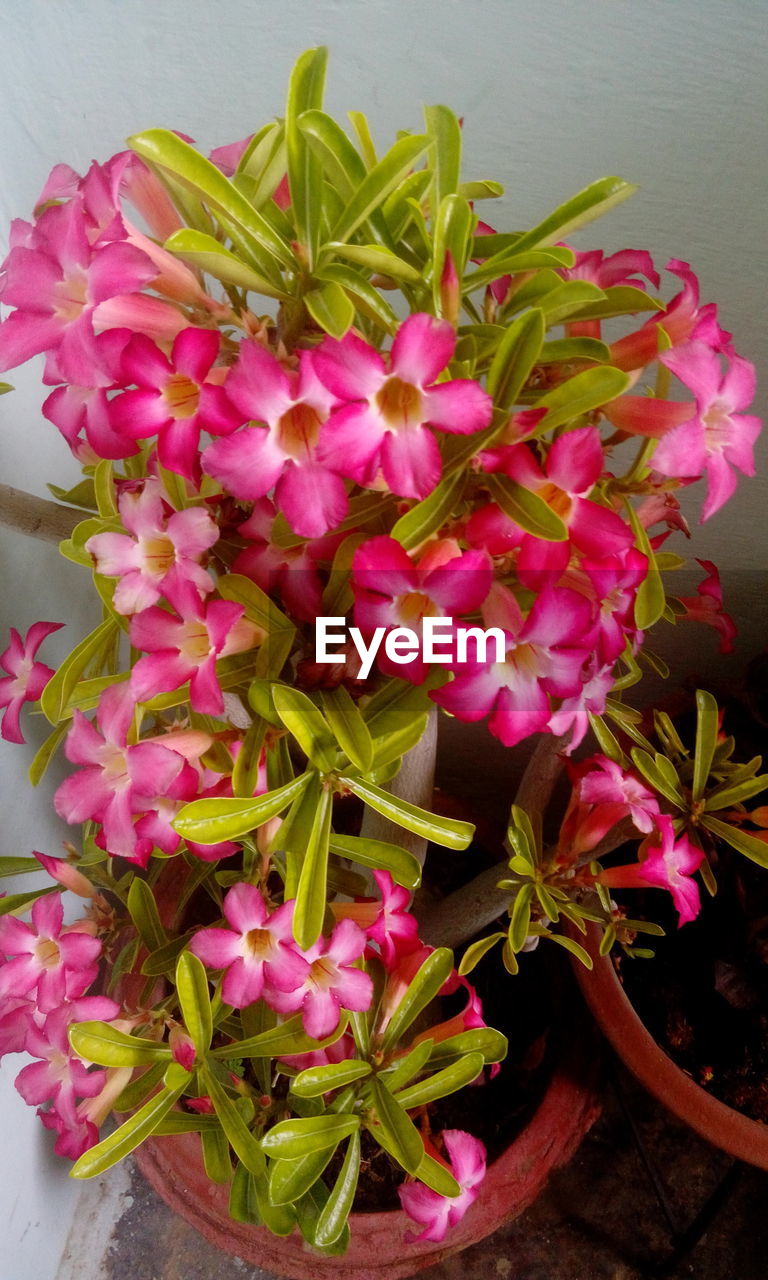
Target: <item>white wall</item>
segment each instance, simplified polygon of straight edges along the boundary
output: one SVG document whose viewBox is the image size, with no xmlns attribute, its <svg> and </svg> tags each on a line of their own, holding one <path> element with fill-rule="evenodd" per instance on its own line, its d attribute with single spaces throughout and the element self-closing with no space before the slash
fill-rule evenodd
<svg viewBox="0 0 768 1280">
<path fill-rule="evenodd" d="M 704 299 L 720 301 L 722 324 L 735 332 L 738 349 L 763 367 L 762 409 L 766 408 L 766 274 L 764 245 L 768 176 L 765 124 L 768 114 L 768 51 L 763 0 L 489 0 L 477 5 L 460 0 L 286 0 L 279 6 L 241 0 L 4 0 L 0 52 L 0 227 L 29 212 L 51 165 L 65 160 L 79 170 L 119 149 L 126 134 L 155 124 L 181 129 L 207 147 L 239 138 L 281 110 L 287 74 L 297 53 L 315 43 L 330 44 L 329 110 L 365 109 L 382 144 L 399 128 L 419 128 L 421 102 L 446 101 L 464 118 L 468 176 L 502 179 L 508 187 L 498 221 L 524 227 L 594 177 L 614 172 L 641 184 L 641 194 L 580 240 L 582 246 L 648 247 L 662 264 L 670 257 L 688 258 L 700 274 Z M 33 1117 L 14 1096 L 3 1103 L 0 1204 L 12 1221 L 0 1259 L 0 1280 L 49 1280 L 64 1237 L 69 1201 L 53 1184 L 38 1143 L 26 1134 Z M 745 626 L 747 654 L 765 642 L 767 451 L 763 442 L 761 479 L 743 483 L 735 502 L 696 535 L 694 554 L 718 559 L 736 590 L 736 610 Z M 37 617 L 76 620 L 85 605 L 77 574 L 40 545 L 2 537 L 2 609 L 8 623 L 26 626 Z M 15 379 L 22 390 L 0 402 L 2 479 L 44 495 L 46 480 L 75 474 L 65 446 L 39 415 L 42 393 L 31 366 Z M 22 794 L 25 750 L 4 748 L 0 760 L 8 776 L 2 853 L 26 852 L 32 844 L 54 851 L 58 834 L 47 826 L 40 798 Z M 713 640 L 689 630 L 682 646 L 711 668 L 719 664 Z M 1 1077 L 7 1093 L 13 1072 L 7 1063 Z"/>
</svg>

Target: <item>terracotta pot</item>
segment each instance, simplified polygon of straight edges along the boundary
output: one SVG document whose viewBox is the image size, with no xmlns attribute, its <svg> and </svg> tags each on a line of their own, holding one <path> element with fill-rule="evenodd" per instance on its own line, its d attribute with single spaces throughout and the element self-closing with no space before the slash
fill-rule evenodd
<svg viewBox="0 0 768 1280">
<path fill-rule="evenodd" d="M 204 1172 L 198 1134 L 188 1134 L 147 1140 L 134 1155 L 139 1168 L 164 1201 L 213 1244 L 253 1265 L 275 1271 L 279 1276 L 305 1280 L 334 1276 L 334 1280 L 401 1280 L 492 1234 L 502 1223 L 520 1214 L 538 1195 L 552 1171 L 570 1158 L 600 1111 L 594 1091 L 597 1062 L 594 1046 L 575 1036 L 568 1038 L 574 1050 L 557 1067 L 541 1102 L 529 1123 L 508 1149 L 490 1166 L 479 1198 L 443 1243 L 405 1244 L 405 1232 L 418 1230 L 401 1210 L 351 1215 L 351 1244 L 346 1256 L 325 1258 L 309 1249 L 296 1232 L 288 1238 L 277 1238 L 263 1229 L 233 1221 L 228 1214 L 228 1187 L 211 1183 Z"/>
<path fill-rule="evenodd" d="M 749 1118 L 718 1100 L 701 1087 L 660 1048 L 638 1016 L 623 987 L 611 959 L 599 955 L 599 930 L 591 925 L 586 939 L 579 938 L 593 957 L 594 969 L 590 972 L 576 960 L 572 965 L 582 992 L 601 1030 L 618 1055 L 643 1085 L 673 1113 L 709 1142 L 741 1160 L 768 1170 L 768 1126 Z"/>
</svg>

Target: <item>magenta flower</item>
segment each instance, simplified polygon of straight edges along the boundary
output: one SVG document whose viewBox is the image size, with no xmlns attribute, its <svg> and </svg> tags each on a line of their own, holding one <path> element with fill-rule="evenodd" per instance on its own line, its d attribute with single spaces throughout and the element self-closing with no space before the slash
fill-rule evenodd
<svg viewBox="0 0 768 1280">
<path fill-rule="evenodd" d="M 363 899 L 350 903 L 331 903 L 331 909 L 336 920 L 351 919 L 366 932 L 369 941 L 376 943 L 386 969 L 390 972 L 403 956 L 415 951 L 420 947 L 418 936 L 418 922 L 410 912 L 411 894 L 403 887 L 394 883 L 388 871 L 373 870 L 372 874 L 381 895 L 380 899 Z"/>
<path fill-rule="evenodd" d="M 457 1197 L 445 1197 L 416 1181 L 404 1183 L 398 1190 L 401 1205 L 406 1214 L 424 1229 L 417 1235 L 408 1232 L 405 1237 L 408 1244 L 423 1240 L 438 1242 L 443 1240 L 448 1230 L 460 1221 L 479 1194 L 479 1187 L 485 1176 L 486 1168 L 486 1151 L 483 1144 L 468 1133 L 458 1130 L 444 1130 L 442 1136 L 450 1162 L 450 1170 L 462 1190 Z"/>
<path fill-rule="evenodd" d="M 232 564 L 232 572 L 249 577 L 268 594 L 278 593 L 292 617 L 314 624 L 317 615 L 322 614 L 323 581 L 318 570 L 318 562 L 332 563 L 336 549 L 346 535 L 337 533 L 289 547 L 283 547 L 272 540 L 272 532 L 277 512 L 271 500 L 265 497 L 256 501 L 249 519 L 238 526 L 238 533 L 250 543 L 239 552 Z"/>
<path fill-rule="evenodd" d="M 613 688 L 616 678 L 612 663 L 603 666 L 595 655 L 587 663 L 582 674 L 582 684 L 577 694 L 564 699 L 549 721 L 549 731 L 557 737 L 570 733 L 568 743 L 562 749 L 564 755 L 569 756 L 580 745 L 590 728 L 589 715 L 602 715 L 605 710 L 607 698 Z"/>
<path fill-rule="evenodd" d="M 601 812 L 601 825 L 605 827 L 598 839 L 622 818 L 629 817 L 639 831 L 650 833 L 658 821 L 659 809 L 655 794 L 634 774 L 625 770 L 614 760 L 598 755 L 582 763 L 581 769 L 587 769 L 582 774 L 579 785 L 579 797 L 582 803 L 598 807 Z"/>
<path fill-rule="evenodd" d="M 100 304 L 140 289 L 154 278 L 157 270 L 145 253 L 128 244 L 115 241 L 92 247 L 81 194 L 64 204 L 48 207 L 28 234 L 26 243 L 16 243 L 3 263 L 0 300 L 15 309 L 0 325 L 0 371 L 17 366 L 36 354 L 53 350 L 66 379 L 77 385 L 87 385 L 92 366 L 95 313 Z M 99 327 L 115 327 L 120 324 L 119 308 L 113 308 L 112 322 Z"/>
<path fill-rule="evenodd" d="M 231 432 L 242 423 L 242 417 L 230 402 L 222 385 L 227 372 L 224 367 L 212 368 L 219 352 L 221 337 L 218 330 L 187 327 L 177 334 L 169 357 L 144 334 L 135 334 L 123 352 L 122 365 L 124 378 L 136 384 L 135 389 L 127 390 L 110 401 L 109 412 L 113 428 L 133 441 L 157 435 L 158 459 L 164 467 L 196 483 L 200 475 L 198 448 L 201 429 L 217 435 Z"/>
<path fill-rule="evenodd" d="M 120 578 L 112 600 L 115 609 L 122 614 L 132 614 L 156 603 L 172 569 L 181 578 L 190 582 L 202 595 L 214 590 L 214 581 L 198 562 L 220 536 L 218 526 L 204 507 L 191 507 L 176 512 L 165 505 L 162 485 L 156 478 L 148 477 L 139 491 L 124 489 L 118 503 L 120 515 L 128 534 L 108 532 L 95 535 L 84 545 L 94 559 L 96 571 L 106 576 Z"/>
<path fill-rule="evenodd" d="M 24 703 L 37 701 L 54 673 L 53 669 L 35 659 L 35 655 L 46 637 L 61 628 L 64 624 L 39 621 L 33 624 L 23 640 L 14 628 L 10 629 L 10 643 L 0 657 L 0 667 L 9 674 L 0 678 L 0 707 L 4 712 L 0 736 L 7 741 L 20 744 L 25 742 L 20 725 L 20 711 Z"/>
<path fill-rule="evenodd" d="M 430 427 L 452 433 L 468 434 L 487 427 L 492 415 L 492 401 L 476 382 L 466 379 L 436 382 L 453 356 L 456 338 L 452 325 L 421 312 L 408 317 L 398 330 L 388 362 L 363 340 L 350 331 L 341 341 L 326 339 L 313 355 L 315 370 L 321 381 L 342 405 L 331 414 L 317 449 L 320 461 L 365 486 L 375 485 L 379 470 L 392 493 L 411 498 L 424 498 L 439 481 L 442 466 L 439 448 Z"/>
<path fill-rule="evenodd" d="M 189 949 L 209 968 L 225 970 L 222 985 L 222 1000 L 236 1008 L 247 1007 L 263 997 L 272 1007 L 281 1007 L 275 1003 L 276 993 L 295 993 L 308 976 L 309 964 L 293 943 L 292 928 L 294 901 L 287 902 L 270 913 L 259 889 L 254 885 L 242 883 L 234 886 L 224 898 L 222 910 L 230 928 L 213 927 L 201 930 L 190 940 Z"/>
<path fill-rule="evenodd" d="M 51 894 L 37 899 L 33 904 L 31 925 L 8 915 L 0 920 L 0 950 L 7 958 L 0 968 L 0 997 L 30 998 L 33 994 L 38 1008 L 46 1014 L 67 999 L 73 999 L 84 994 L 97 975 L 101 943 L 89 933 L 72 928 L 63 929 L 63 908 L 61 894 Z"/>
<path fill-rule="evenodd" d="M 302 955 L 309 965 L 301 984 L 291 991 L 274 990 L 269 1001 L 280 1013 L 292 1013 L 301 1008 L 304 1028 L 308 1035 L 320 1039 L 332 1033 L 338 1025 L 341 1009 L 364 1012 L 370 1005 L 373 993 L 373 985 L 370 976 L 354 966 L 354 962 L 362 956 L 366 943 L 366 935 L 352 920 L 344 919 L 338 924 L 328 940 L 322 937 Z"/>
<path fill-rule="evenodd" d="M 227 394 L 240 413 L 240 419 L 266 426 L 249 425 L 229 437 L 216 441 L 203 452 L 203 467 L 238 498 L 252 501 L 263 497 L 274 488 L 276 505 L 285 515 L 294 531 L 304 537 L 317 538 L 339 523 L 346 515 L 348 503 L 345 486 L 339 476 L 319 459 L 319 447 L 334 398 L 316 376 L 310 352 L 299 352 L 299 372 L 288 373 L 273 355 L 254 342 L 242 342 L 238 363 L 232 368 L 227 381 Z"/>
<path fill-rule="evenodd" d="M 176 610 L 177 617 L 158 606 L 152 606 L 135 615 L 130 624 L 131 643 L 146 654 L 135 663 L 129 683 L 132 696 L 141 703 L 161 692 L 175 690 L 189 680 L 191 707 L 202 714 L 221 715 L 224 709 L 223 697 L 216 673 L 216 658 L 252 648 L 261 632 L 244 617 L 244 607 L 235 603 L 218 599 L 206 603 L 199 597 L 192 584 L 175 570 L 164 583 L 164 592 Z"/>
<path fill-rule="evenodd" d="M 644 280 L 638 277 L 645 276 L 657 290 L 660 286 L 660 277 L 654 266 L 651 255 L 647 251 L 627 249 L 605 256 L 603 250 L 595 250 L 576 253 L 573 267 L 560 269 L 558 273 L 566 279 L 578 279 L 588 281 L 603 289 L 620 286 L 630 286 L 645 291 L 646 287 Z"/>
<path fill-rule="evenodd" d="M 683 834 L 675 838 L 673 819 L 669 815 L 659 814 L 656 820 L 658 844 L 653 842 L 653 837 L 648 837 L 641 847 L 639 863 L 602 870 L 596 879 L 605 886 L 618 888 L 651 886 L 669 890 L 679 917 L 678 927 L 695 919 L 700 910 L 700 895 L 698 885 L 692 877 L 704 859 L 704 852 Z"/>
<path fill-rule="evenodd" d="M 114 430 L 110 421 L 108 392 L 121 384 L 122 353 L 132 335 L 130 330 L 123 328 L 108 329 L 95 337 L 91 348 L 92 362 L 87 375 L 87 385 L 75 385 L 66 381 L 57 361 L 56 352 L 50 352 L 47 357 L 44 381 L 48 384 L 65 382 L 53 390 L 42 406 L 43 416 L 58 428 L 76 458 L 83 464 L 93 464 L 102 459 L 120 459 L 136 454 L 139 446 Z M 79 377 L 86 376 L 83 369 Z"/>
<path fill-rule="evenodd" d="M 481 551 L 460 552 L 457 541 L 446 539 L 431 543 L 415 565 L 400 543 L 391 537 L 380 536 L 371 539 L 357 549 L 353 560 L 352 583 L 355 596 L 355 621 L 364 632 L 372 633 L 378 628 L 408 627 L 420 636 L 424 619 L 428 617 L 457 617 L 474 613 L 487 597 L 492 581 L 492 565 L 486 553 Z M 394 664 L 383 654 L 379 653 L 378 662 L 383 671 L 418 684 L 422 684 L 431 668 L 419 651 L 407 665 Z"/>
<path fill-rule="evenodd" d="M 719 652 L 723 654 L 733 652 L 737 628 L 731 616 L 724 610 L 722 588 L 718 569 L 712 561 L 699 559 L 696 562 L 704 569 L 707 575 L 697 586 L 697 595 L 693 597 L 680 597 L 680 602 L 685 608 L 684 619 L 711 625 L 719 634 L 720 638 Z"/>
<path fill-rule="evenodd" d="M 723 350 L 730 340 L 730 334 L 725 333 L 718 324 L 715 304 L 699 305 L 699 282 L 689 264 L 681 260 L 673 259 L 666 264 L 666 269 L 683 281 L 683 287 L 662 312 L 657 312 L 638 330 L 611 344 L 611 365 L 627 371 L 639 370 L 654 360 L 671 344 L 674 348 L 695 338 L 716 350 Z"/>
<path fill-rule="evenodd" d="M 533 733 L 547 730 L 552 712 L 549 695 L 566 698 L 577 695 L 581 687 L 581 672 L 593 642 L 594 629 L 591 607 L 585 597 L 565 588 L 547 587 L 536 599 L 528 616 L 524 617 L 512 593 L 502 587 L 494 587 L 484 613 L 486 625 L 499 628 L 505 637 L 506 650 L 504 662 L 470 663 L 462 667 L 451 683 L 431 693 L 430 697 L 461 720 L 474 721 L 490 715 L 489 730 L 507 746 L 511 746 Z"/>
<path fill-rule="evenodd" d="M 131 858 L 137 855 L 137 837 L 132 820 L 138 796 L 154 796 L 166 792 L 184 765 L 184 757 L 157 742 L 149 741 L 128 745 L 127 737 L 133 721 L 134 699 L 128 685 L 114 685 L 101 695 L 94 725 L 77 709 L 73 714 L 73 722 L 65 744 L 65 752 L 69 760 L 84 767 L 63 782 L 54 796 L 54 806 L 59 816 L 72 823 L 93 820 L 102 823 L 105 843 L 110 854 Z"/>
<path fill-rule="evenodd" d="M 755 389 L 755 372 L 753 364 L 734 354 L 728 369 L 724 375 L 718 355 L 701 341 L 693 341 L 662 356 L 661 361 L 695 394 L 696 410 L 692 417 L 666 434 L 657 446 L 653 459 L 654 468 L 666 476 L 699 476 L 706 471 L 708 486 L 701 519 L 707 520 L 730 498 L 736 487 L 735 467 L 748 477 L 755 474 L 753 446 L 763 424 L 758 417 L 737 412 L 751 405 Z"/>
<path fill-rule="evenodd" d="M 31 1105 L 51 1104 L 51 1111 L 66 1129 L 77 1129 L 80 1125 L 77 1109 L 77 1098 L 93 1098 L 105 1087 L 106 1073 L 103 1069 L 91 1070 L 71 1049 L 68 1038 L 68 1028 L 73 1018 L 73 1006 L 64 1005 L 51 1010 L 41 1028 L 35 1025 L 29 1029 L 25 1050 L 40 1061 L 25 1066 L 16 1078 L 15 1085 L 25 1102 Z"/>
</svg>

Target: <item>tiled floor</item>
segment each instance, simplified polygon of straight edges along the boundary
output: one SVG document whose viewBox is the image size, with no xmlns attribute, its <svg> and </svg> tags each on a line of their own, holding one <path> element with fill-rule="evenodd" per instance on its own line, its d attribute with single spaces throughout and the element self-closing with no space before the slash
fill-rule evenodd
<svg viewBox="0 0 768 1280">
<path fill-rule="evenodd" d="M 768 1177 L 745 1166 L 729 1200 L 688 1259 L 672 1271 L 659 1270 L 671 1248 L 664 1221 L 613 1090 L 606 1086 L 604 1112 L 572 1162 L 555 1176 L 535 1205 L 492 1237 L 456 1257 L 420 1273 L 423 1280 L 648 1280 L 657 1275 L 715 1280 L 762 1280 L 768 1275 Z M 251 1267 L 216 1250 L 168 1210 L 134 1170 L 126 1208 L 116 1226 L 107 1252 L 96 1269 L 80 1280 L 273 1280 L 273 1274 Z M 687 1225 L 730 1166 L 730 1160 L 676 1123 L 632 1082 L 623 1081 L 639 1127 L 663 1175 L 681 1226 Z"/>
</svg>

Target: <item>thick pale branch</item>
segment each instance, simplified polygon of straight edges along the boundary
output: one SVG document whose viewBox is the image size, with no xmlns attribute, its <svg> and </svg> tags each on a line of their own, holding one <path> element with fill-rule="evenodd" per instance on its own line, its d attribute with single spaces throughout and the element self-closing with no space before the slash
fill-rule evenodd
<svg viewBox="0 0 768 1280">
<path fill-rule="evenodd" d="M 25 535 L 49 542 L 59 542 L 69 537 L 77 524 L 85 518 L 85 513 L 77 509 L 64 506 L 0 483 L 0 525 L 17 530 Z"/>
</svg>

